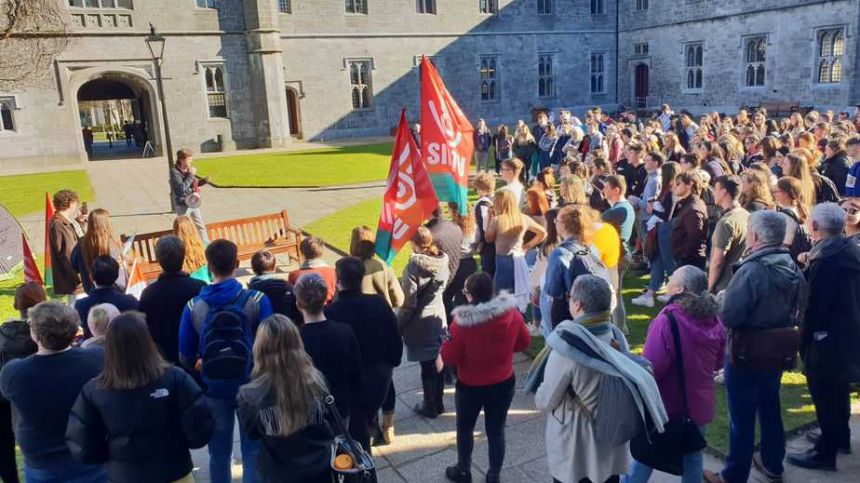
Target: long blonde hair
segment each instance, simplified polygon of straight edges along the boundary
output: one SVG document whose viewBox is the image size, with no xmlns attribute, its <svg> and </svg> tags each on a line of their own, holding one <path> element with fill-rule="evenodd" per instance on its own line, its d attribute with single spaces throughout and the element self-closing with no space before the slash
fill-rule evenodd
<svg viewBox="0 0 860 483">
<path fill-rule="evenodd" d="M 263 409 L 272 411 L 270 423 L 274 423 L 274 432 L 279 436 L 288 436 L 315 422 L 321 421 L 324 410 L 324 399 L 328 391 L 323 376 L 314 366 L 310 357 L 305 351 L 300 334 L 294 323 L 284 315 L 276 314 L 260 322 L 253 348 L 254 367 L 252 371 L 252 380 L 242 388 L 242 396 L 255 395 L 259 404 L 267 395 L 274 394 L 275 407 Z"/>
<path fill-rule="evenodd" d="M 566 204 L 583 205 L 588 205 L 588 198 L 586 194 L 584 182 L 580 177 L 573 175 L 569 175 L 562 178 L 560 188 L 560 195 Z"/>
<path fill-rule="evenodd" d="M 174 221 L 173 226 L 173 232 L 183 243 L 185 247 L 185 256 L 182 269 L 188 273 L 193 273 L 201 267 L 206 265 L 205 248 L 194 223 L 189 216 L 182 215 L 177 217 Z"/>
<path fill-rule="evenodd" d="M 113 256 L 112 250 L 120 251 L 120 245 L 113 232 L 108 211 L 103 209 L 96 209 L 89 213 L 88 219 L 87 230 L 81 241 L 81 249 L 85 265 L 89 269 L 96 258 L 100 256 Z"/>
<path fill-rule="evenodd" d="M 517 199 L 512 190 L 502 189 L 495 192 L 493 206 L 498 226 L 498 231 L 503 234 L 507 234 L 511 233 L 516 234 L 521 232 L 523 227 L 522 214 L 517 203 Z"/>
</svg>

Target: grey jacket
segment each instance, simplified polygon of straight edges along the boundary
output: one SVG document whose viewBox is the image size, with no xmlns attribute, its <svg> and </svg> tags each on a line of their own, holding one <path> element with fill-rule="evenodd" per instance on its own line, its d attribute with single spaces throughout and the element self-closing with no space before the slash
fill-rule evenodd
<svg viewBox="0 0 860 483">
<path fill-rule="evenodd" d="M 442 295 L 449 277 L 448 256 L 443 253 L 438 256 L 433 256 L 422 254 L 413 254 L 403 272 L 402 283 L 405 301 L 398 313 L 398 329 L 403 339 L 407 355 L 407 360 L 417 362 L 432 360 L 436 358 L 439 353 L 447 325 L 447 319 Z"/>
<path fill-rule="evenodd" d="M 787 327 L 798 324 L 800 312 L 804 304 L 806 293 L 806 283 L 802 273 L 792 260 L 788 250 L 779 246 L 771 246 L 758 249 L 734 266 L 734 274 L 725 291 L 723 300 L 722 319 L 728 329 L 741 328 L 766 329 Z"/>
<path fill-rule="evenodd" d="M 170 169 L 170 181 L 171 195 L 173 198 L 175 206 L 177 210 L 187 208 L 185 197 L 193 192 L 193 184 L 195 177 L 191 175 L 186 176 L 178 168 L 174 167 Z"/>
</svg>

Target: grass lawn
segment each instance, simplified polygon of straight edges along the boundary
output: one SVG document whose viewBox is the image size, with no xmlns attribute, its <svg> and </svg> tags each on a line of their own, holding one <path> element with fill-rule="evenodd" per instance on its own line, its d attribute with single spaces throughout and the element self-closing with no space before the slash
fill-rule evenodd
<svg viewBox="0 0 860 483">
<path fill-rule="evenodd" d="M 45 209 L 45 192 L 52 193 L 61 189 L 70 189 L 77 192 L 83 201 L 93 200 L 94 195 L 87 172 L 83 170 L 74 171 L 66 171 L 24 175 L 0 176 L 0 203 L 6 206 L 13 215 L 18 217 L 40 212 Z"/>
<path fill-rule="evenodd" d="M 303 228 L 312 234 L 323 237 L 327 242 L 344 250 L 348 250 L 351 227 L 361 224 L 375 227 L 379 216 L 380 200 L 373 199 L 352 206 L 308 225 Z M 784 373 L 781 394 L 782 416 L 787 434 L 793 432 L 815 421 L 814 407 L 806 385 L 806 378 L 798 372 Z M 628 274 L 625 280 L 623 293 L 627 310 L 630 333 L 628 339 L 633 351 L 641 354 L 649 323 L 659 312 L 661 304 L 651 309 L 633 305 L 630 300 L 639 295 L 648 283 L 648 276 L 639 276 Z M 724 386 L 716 385 L 715 419 L 707 428 L 706 436 L 710 447 L 719 452 L 725 453 L 728 449 L 728 413 Z M 408 260 L 408 254 L 402 251 L 392 264 L 397 274 L 401 274 L 403 268 Z M 540 336 L 534 338 L 532 346 L 526 351 L 534 356 L 545 344 Z"/>
<path fill-rule="evenodd" d="M 199 160 L 195 161 L 200 176 L 209 176 L 215 185 L 237 187 L 327 186 L 368 182 L 384 180 L 388 174 L 392 147 L 391 143 L 357 146 L 337 147 L 304 151 L 266 154 L 248 154 Z"/>
<path fill-rule="evenodd" d="M 13 309 L 14 297 L 14 292 L 17 286 L 23 282 L 23 272 L 19 271 L 18 273 L 13 274 L 13 277 L 9 279 L 0 281 L 0 321 L 4 321 L 12 318 L 16 318 L 20 315 Z"/>
</svg>

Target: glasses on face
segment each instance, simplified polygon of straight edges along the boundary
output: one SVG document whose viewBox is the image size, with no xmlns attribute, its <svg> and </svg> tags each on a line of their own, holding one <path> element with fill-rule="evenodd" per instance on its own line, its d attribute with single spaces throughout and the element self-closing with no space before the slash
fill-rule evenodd
<svg viewBox="0 0 860 483">
<path fill-rule="evenodd" d="M 860 212 L 860 208 L 859 208 L 851 206 L 847 207 L 843 207 L 843 209 L 847 214 L 852 216 L 856 215 Z"/>
</svg>

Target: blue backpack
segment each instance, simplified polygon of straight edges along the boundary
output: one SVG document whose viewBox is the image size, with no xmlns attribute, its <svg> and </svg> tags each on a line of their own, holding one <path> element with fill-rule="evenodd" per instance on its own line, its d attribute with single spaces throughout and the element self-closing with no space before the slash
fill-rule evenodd
<svg viewBox="0 0 860 483">
<path fill-rule="evenodd" d="M 200 338 L 199 349 L 202 364 L 201 371 L 202 378 L 209 388 L 219 392 L 217 388 L 222 387 L 229 391 L 249 381 L 253 363 L 252 346 L 252 322 L 259 318 L 259 302 L 263 295 L 260 291 L 241 290 L 229 304 L 213 308 L 202 299 L 192 300 L 191 311 L 192 322 Z"/>
</svg>

